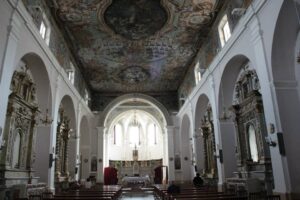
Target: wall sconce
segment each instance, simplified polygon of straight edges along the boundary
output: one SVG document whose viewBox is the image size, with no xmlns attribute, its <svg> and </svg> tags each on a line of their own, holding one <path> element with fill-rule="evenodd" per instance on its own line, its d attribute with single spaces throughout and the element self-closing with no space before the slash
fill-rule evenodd
<svg viewBox="0 0 300 200">
<path fill-rule="evenodd" d="M 269 126 L 269 130 L 270 134 L 276 133 L 275 132 L 275 125 L 272 123 L 270 123 Z"/>
<path fill-rule="evenodd" d="M 184 160 L 187 161 L 188 159 L 187 155 L 186 157 L 185 155 Z"/>
<path fill-rule="evenodd" d="M 300 64 L 300 49 L 297 54 L 296 60 L 298 64 L 299 62 Z"/>
<path fill-rule="evenodd" d="M 98 162 L 101 163 L 102 163 L 102 158 L 99 158 Z"/>
<path fill-rule="evenodd" d="M 216 153 L 218 152 L 215 152 L 213 153 L 216 158 L 219 158 L 221 164 L 222 162 L 223 164 L 223 154 L 222 149 L 219 149 L 219 154 Z"/>
<path fill-rule="evenodd" d="M 52 168 L 53 163 L 57 158 L 56 154 L 50 153 L 49 156 L 49 168 Z"/>
<path fill-rule="evenodd" d="M 277 137 L 278 141 L 279 151 L 282 156 L 285 156 L 285 146 L 284 142 L 283 133 L 279 132 L 278 134 L 277 132 Z"/>
<path fill-rule="evenodd" d="M 271 140 L 273 139 L 269 136 L 266 136 L 265 138 L 265 142 L 270 146 L 274 147 L 278 144 L 274 141 Z"/>
</svg>

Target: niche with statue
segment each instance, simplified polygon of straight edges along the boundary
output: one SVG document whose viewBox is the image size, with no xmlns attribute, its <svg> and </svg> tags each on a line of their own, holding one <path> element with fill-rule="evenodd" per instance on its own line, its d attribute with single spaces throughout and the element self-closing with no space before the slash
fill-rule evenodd
<svg viewBox="0 0 300 200">
<path fill-rule="evenodd" d="M 236 177 L 228 180 L 229 185 L 236 186 L 236 182 L 244 182 L 245 189 L 249 192 L 255 192 L 264 191 L 271 192 L 273 187 L 273 179 L 270 154 L 269 148 L 264 139 L 267 135 L 267 131 L 264 113 L 262 96 L 260 92 L 260 86 L 258 76 L 254 70 L 249 69 L 247 65 L 243 68 L 235 87 L 234 104 L 232 108 L 235 115 L 235 121 L 237 141 L 236 153 L 238 172 L 236 172 Z"/>
<path fill-rule="evenodd" d="M 5 185 L 6 188 L 18 184 L 26 184 L 38 181 L 34 176 L 34 172 L 32 168 L 35 161 L 35 153 L 36 131 L 37 120 L 39 116 L 40 112 L 38 108 L 36 94 L 36 86 L 32 78 L 32 76 L 27 66 L 24 64 L 20 70 L 14 72 L 10 87 L 11 93 L 9 96 L 4 130 L 3 135 L 3 139 L 5 142 L 2 147 L 0 159 L 0 185 Z"/>
<path fill-rule="evenodd" d="M 214 180 L 215 184 L 217 181 L 218 176 L 217 171 L 216 152 L 216 146 L 215 141 L 214 128 L 212 114 L 212 110 L 210 105 L 208 105 L 206 112 L 202 120 L 201 125 L 201 131 L 203 139 L 204 147 L 204 169 L 203 176 L 211 182 Z"/>
<path fill-rule="evenodd" d="M 56 187 L 60 187 L 63 188 L 65 184 L 69 182 L 70 174 L 69 175 L 68 156 L 69 142 L 71 131 L 72 131 L 70 127 L 70 119 L 66 115 L 64 110 L 63 107 L 60 107 L 59 112 L 59 119 L 57 127 L 56 145 L 56 149 L 55 170 L 55 177 Z"/>
</svg>

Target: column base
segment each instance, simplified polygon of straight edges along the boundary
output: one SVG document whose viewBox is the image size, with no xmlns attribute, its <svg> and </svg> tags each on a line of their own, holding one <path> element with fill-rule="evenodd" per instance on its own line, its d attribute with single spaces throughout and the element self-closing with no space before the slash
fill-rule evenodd
<svg viewBox="0 0 300 200">
<path fill-rule="evenodd" d="M 218 183 L 217 188 L 218 186 L 218 192 L 224 192 L 225 190 L 225 184 L 223 183 Z"/>
</svg>

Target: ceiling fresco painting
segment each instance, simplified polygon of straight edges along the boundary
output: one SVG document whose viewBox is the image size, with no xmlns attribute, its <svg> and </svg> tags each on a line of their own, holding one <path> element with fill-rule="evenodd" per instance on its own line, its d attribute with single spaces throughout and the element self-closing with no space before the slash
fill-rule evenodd
<svg viewBox="0 0 300 200">
<path fill-rule="evenodd" d="M 53 15 L 61 22 L 71 41 L 72 48 L 82 65 L 83 71 L 87 80 L 95 92 L 171 92 L 177 91 L 185 75 L 208 31 L 213 19 L 214 0 L 52 0 L 51 6 Z"/>
<path fill-rule="evenodd" d="M 104 18 L 106 23 L 109 27 L 113 29 L 116 34 L 119 34 L 124 37 L 131 40 L 137 40 L 146 38 L 153 35 L 163 27 L 167 20 L 167 14 L 165 10 L 160 3 L 160 0 L 115 0 L 106 10 L 104 14 Z"/>
</svg>

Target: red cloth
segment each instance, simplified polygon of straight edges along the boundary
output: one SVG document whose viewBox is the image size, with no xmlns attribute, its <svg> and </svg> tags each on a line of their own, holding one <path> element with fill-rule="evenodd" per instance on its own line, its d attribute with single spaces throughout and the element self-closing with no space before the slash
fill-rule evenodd
<svg viewBox="0 0 300 200">
<path fill-rule="evenodd" d="M 117 169 L 112 167 L 108 167 L 104 168 L 104 185 L 114 185 L 118 183 L 117 173 Z"/>
<path fill-rule="evenodd" d="M 163 176 L 162 178 L 163 173 L 162 168 L 160 165 L 159 167 L 157 167 L 154 169 L 155 173 L 155 175 L 154 180 L 155 184 L 162 184 L 162 180 Z"/>
</svg>

